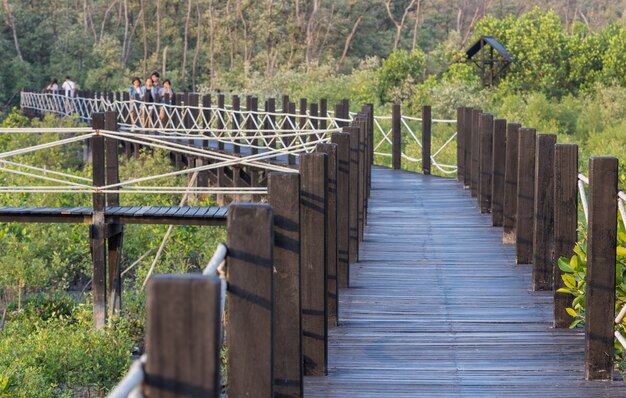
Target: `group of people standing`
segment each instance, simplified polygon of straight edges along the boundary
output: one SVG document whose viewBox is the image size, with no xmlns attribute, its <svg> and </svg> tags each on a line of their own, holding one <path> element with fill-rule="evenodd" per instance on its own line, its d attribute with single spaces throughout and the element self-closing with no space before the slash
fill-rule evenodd
<svg viewBox="0 0 626 398">
<path fill-rule="evenodd" d="M 172 105 L 174 102 L 174 94 L 169 79 L 164 79 L 161 85 L 160 80 L 160 74 L 155 71 L 150 77 L 145 80 L 145 84 L 141 87 L 141 81 L 138 76 L 132 79 L 132 84 L 129 90 L 129 95 L 132 102 L 136 100 L 150 103 L 154 103 Z M 142 117 L 144 124 L 149 124 L 152 112 L 156 109 L 154 106 L 141 106 Z M 158 107 L 160 120 L 163 121 L 165 117 L 165 113 L 163 107 Z"/>
<path fill-rule="evenodd" d="M 64 110 L 66 114 L 71 114 L 73 110 L 72 98 L 74 98 L 76 93 L 76 84 L 71 80 L 70 76 L 66 76 L 61 88 L 67 98 L 63 101 L 61 99 L 57 99 L 58 104 L 56 106 L 60 111 L 64 104 Z M 53 78 L 46 88 L 46 89 L 51 91 L 56 92 L 60 91 L 58 81 L 56 78 Z"/>
</svg>

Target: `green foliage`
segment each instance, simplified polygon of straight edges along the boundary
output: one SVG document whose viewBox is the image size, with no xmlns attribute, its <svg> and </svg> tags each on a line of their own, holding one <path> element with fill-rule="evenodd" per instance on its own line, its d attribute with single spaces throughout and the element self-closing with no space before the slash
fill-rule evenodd
<svg viewBox="0 0 626 398">
<path fill-rule="evenodd" d="M 411 79 L 415 82 L 422 78 L 424 73 L 425 54 L 420 49 L 410 53 L 404 50 L 398 50 L 391 53 L 388 58 L 384 59 L 378 73 L 378 92 L 381 103 L 385 103 L 391 100 L 391 90 L 395 87 L 397 87 L 408 79 Z"/>
<path fill-rule="evenodd" d="M 573 296 L 572 306 L 566 310 L 574 319 L 570 326 L 572 328 L 585 323 L 586 286 L 587 256 L 587 237 L 585 226 L 580 225 L 581 239 L 576 245 L 572 257 L 568 258 L 563 257 L 558 260 L 558 265 L 561 272 L 561 277 L 565 287 L 558 289 L 558 292 L 570 294 Z M 614 311 L 617 314 L 626 303 L 626 231 L 621 215 L 618 214 L 617 219 L 618 230 L 616 254 L 616 298 Z M 616 356 L 616 360 L 622 363 L 622 366 L 626 365 L 626 351 L 617 340 L 615 344 Z M 623 334 L 626 333 L 626 324 L 622 322 L 614 327 Z"/>
<path fill-rule="evenodd" d="M 58 294 L 53 300 L 49 298 L 38 303 L 36 299 L 29 303 L 28 310 L 10 317 L 6 327 L 0 337 L 0 393 L 14 397 L 66 397 L 74 390 L 87 387 L 94 387 L 99 390 L 109 390 L 121 378 L 130 361 L 130 352 L 135 344 L 132 328 L 124 318 L 117 318 L 101 331 L 95 331 L 91 323 L 91 308 L 86 305 L 75 306 L 72 299 Z"/>
</svg>

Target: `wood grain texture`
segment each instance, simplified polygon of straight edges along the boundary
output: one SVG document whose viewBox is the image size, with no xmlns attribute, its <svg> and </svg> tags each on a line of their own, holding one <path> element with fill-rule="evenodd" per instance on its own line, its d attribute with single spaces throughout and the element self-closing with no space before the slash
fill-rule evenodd
<svg viewBox="0 0 626 398">
<path fill-rule="evenodd" d="M 423 174 L 427 175 L 431 175 L 431 149 L 432 133 L 431 129 L 432 125 L 432 113 L 430 105 L 424 105 L 422 108 L 422 170 Z"/>
<path fill-rule="evenodd" d="M 464 110 L 463 124 L 464 136 L 464 174 L 463 178 L 464 188 L 469 189 L 471 186 L 472 160 L 472 115 L 473 109 L 467 106 Z"/>
<path fill-rule="evenodd" d="M 519 140 L 519 130 L 522 126 L 517 123 L 508 123 L 506 133 L 506 154 L 505 177 L 504 207 L 503 210 L 503 242 L 506 244 L 514 244 L 516 240 L 517 195 L 518 152 Z"/>
<path fill-rule="evenodd" d="M 589 209 L 586 296 L 586 306 L 585 375 L 588 380 L 609 380 L 613 379 L 614 341 L 614 325 L 617 223 L 617 207 L 618 159 L 613 157 L 591 157 L 589 164 Z"/>
<path fill-rule="evenodd" d="M 572 296 L 566 293 L 555 292 L 561 287 L 565 287 L 557 261 L 561 257 L 571 258 L 577 239 L 578 211 L 578 146 L 574 144 L 555 144 L 554 190 L 554 200 L 559 206 L 555 206 L 554 221 L 554 258 L 553 271 L 555 291 L 554 295 L 554 328 L 564 328 L 569 326 L 574 319 L 568 314 L 565 309 L 571 306 Z"/>
<path fill-rule="evenodd" d="M 481 114 L 479 119 L 480 143 L 479 175 L 478 188 L 478 202 L 481 213 L 490 213 L 491 209 L 492 180 L 493 168 L 493 137 L 494 119 L 491 114 Z"/>
<path fill-rule="evenodd" d="M 329 375 L 325 378 L 305 377 L 305 396 L 310 398 L 333 397 L 351 398 L 390 397 L 570 397 L 575 396 L 616 397 L 626 395 L 626 384 L 622 382 L 598 383 L 584 381 L 584 332 L 580 329 L 552 329 L 552 294 L 548 292 L 531 292 L 531 266 L 515 264 L 515 248 L 502 244 L 500 231 L 492 227 L 490 216 L 480 214 L 469 194 L 454 180 L 374 167 L 368 224 L 359 262 L 353 265 L 352 288 L 340 290 L 340 326 L 329 331 Z"/>
<path fill-rule="evenodd" d="M 228 246 L 227 269 L 228 291 L 227 296 L 229 317 L 227 322 L 229 348 L 228 353 L 228 397 L 272 396 L 274 383 L 273 370 L 274 339 L 273 334 L 274 317 L 273 260 L 274 237 L 273 232 L 273 218 L 271 206 L 266 204 L 234 204 L 229 207 L 228 222 Z"/>
<path fill-rule="evenodd" d="M 327 156 L 324 152 L 301 155 L 300 160 L 301 190 L 301 266 L 302 300 L 303 345 L 304 371 L 306 375 L 324 376 L 327 371 L 327 294 L 326 236 L 327 220 Z"/>
<path fill-rule="evenodd" d="M 516 238 L 516 252 L 518 264 L 528 264 L 532 263 L 533 248 L 534 210 L 535 151 L 536 133 L 535 129 L 527 128 L 521 128 L 519 132 L 517 181 L 518 179 L 517 192 Z"/>
<path fill-rule="evenodd" d="M 465 134 L 464 123 L 465 107 L 458 107 L 457 110 L 457 181 L 463 182 L 465 170 L 465 158 L 464 160 L 465 152 Z"/>
<path fill-rule="evenodd" d="M 327 174 L 328 178 L 327 203 L 326 249 L 327 283 L 327 315 L 328 327 L 333 327 L 337 325 L 337 317 L 338 307 L 337 303 L 338 295 L 338 262 L 337 229 L 338 225 L 337 208 L 337 174 L 338 170 L 337 155 L 337 144 L 331 144 L 321 143 L 316 145 L 316 152 L 326 153 L 327 157 Z"/>
<path fill-rule="evenodd" d="M 535 190 L 533 246 L 533 290 L 553 290 L 553 255 L 554 233 L 554 148 L 557 139 L 555 134 L 538 134 L 536 140 L 535 185 Z"/>
<path fill-rule="evenodd" d="M 392 109 L 392 168 L 397 170 L 401 169 L 401 144 L 402 140 L 401 135 L 401 104 L 393 104 Z"/>
<path fill-rule="evenodd" d="M 337 231 L 338 275 L 338 284 L 339 288 L 345 288 L 349 286 L 350 272 L 349 251 L 350 227 L 349 223 L 350 209 L 350 135 L 347 133 L 332 133 L 331 142 L 337 145 L 337 160 L 338 164 L 337 185 L 337 210 L 338 222 Z"/>
<path fill-rule="evenodd" d="M 221 311 L 220 304 L 221 284 L 219 279 L 195 274 L 186 275 L 158 275 L 151 278 L 148 284 L 147 297 L 146 347 L 147 361 L 145 368 L 146 378 L 143 391 L 146 397 L 163 398 L 186 397 L 220 397 L 220 337 Z"/>
<path fill-rule="evenodd" d="M 504 119 L 494 119 L 493 144 L 493 166 L 492 187 L 491 200 L 492 226 L 499 227 L 503 226 L 503 212 L 504 204 L 505 182 L 506 152 L 506 135 L 507 121 Z"/>
<path fill-rule="evenodd" d="M 359 168 L 359 158 L 358 143 L 359 131 L 358 127 L 351 126 L 349 127 L 344 127 L 343 131 L 350 134 L 350 180 L 349 193 L 350 199 L 349 230 L 350 235 L 349 248 L 349 260 L 351 264 L 356 262 L 358 259 L 359 246 L 358 233 L 358 216 Z"/>
<path fill-rule="evenodd" d="M 480 175 L 480 130 L 479 126 L 480 114 L 483 112 L 479 109 L 472 109 L 471 122 L 471 133 L 472 137 L 471 142 L 471 183 L 470 187 L 472 196 L 477 198 L 478 192 L 479 181 Z"/>
<path fill-rule="evenodd" d="M 302 357 L 302 336 L 300 270 L 300 179 L 299 174 L 289 173 L 270 173 L 268 179 L 268 202 L 272 205 L 274 222 L 274 308 L 275 312 L 274 321 L 275 344 L 274 351 L 274 383 L 276 396 L 285 397 L 302 397 L 302 382 L 303 378 Z"/>
</svg>

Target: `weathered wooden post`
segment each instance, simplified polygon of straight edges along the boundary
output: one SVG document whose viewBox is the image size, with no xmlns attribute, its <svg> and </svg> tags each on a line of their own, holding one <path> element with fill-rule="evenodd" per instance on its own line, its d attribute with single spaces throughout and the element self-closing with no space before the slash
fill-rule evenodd
<svg viewBox="0 0 626 398">
<path fill-rule="evenodd" d="M 322 376 L 327 375 L 327 352 L 328 348 L 327 331 L 327 283 L 326 246 L 328 174 L 326 153 L 312 153 L 300 155 L 301 197 L 301 262 L 303 346 L 304 371 L 305 375 Z"/>
<path fill-rule="evenodd" d="M 431 138 L 432 118 L 431 105 L 424 105 L 422 109 L 422 164 L 423 174 L 427 175 L 431 175 Z"/>
<path fill-rule="evenodd" d="M 276 343 L 274 347 L 274 388 L 277 396 L 303 397 L 302 327 L 301 301 L 300 236 L 300 176 L 296 173 L 270 173 L 268 177 L 268 201 L 272 205 L 274 218 L 274 267 L 275 271 L 274 280 L 274 331 Z"/>
<path fill-rule="evenodd" d="M 296 105 L 294 102 L 290 102 L 289 105 L 289 112 L 287 112 L 291 115 L 289 117 L 291 121 L 291 125 L 295 126 L 294 127 L 294 131 L 298 130 L 297 129 L 296 118 Z M 287 155 L 288 160 L 288 164 L 292 165 L 296 164 L 295 157 L 294 155 L 290 154 Z M 296 139 L 295 137 L 291 137 L 286 140 L 289 144 L 287 145 L 291 145 Z"/>
<path fill-rule="evenodd" d="M 314 130 L 318 130 L 319 128 L 319 107 L 317 103 L 310 103 L 309 108 L 310 121 L 312 129 Z M 311 136 L 310 136 L 306 139 L 309 141 L 315 138 Z"/>
<path fill-rule="evenodd" d="M 107 227 L 108 290 L 110 293 L 110 310 L 112 314 L 121 309 L 122 291 L 121 270 L 120 266 L 121 262 L 123 238 L 123 225 L 111 223 Z M 106 172 L 106 185 L 119 183 L 119 165 L 118 150 L 119 144 L 117 139 L 106 137 L 105 142 Z M 117 112 L 113 111 L 105 112 L 105 129 L 109 131 L 117 131 Z M 107 206 L 114 207 L 120 206 L 120 197 L 119 193 L 107 193 L 106 199 Z"/>
<path fill-rule="evenodd" d="M 457 181 L 463 182 L 464 178 L 465 170 L 465 158 L 464 160 L 465 152 L 465 132 L 464 125 L 465 107 L 458 107 L 457 110 Z"/>
<path fill-rule="evenodd" d="M 300 108 L 299 115 L 300 113 L 299 122 L 299 128 L 304 129 L 306 125 L 308 120 L 307 113 L 307 99 L 305 98 L 301 98 L 300 101 Z"/>
<path fill-rule="evenodd" d="M 274 128 L 276 119 L 274 114 L 276 110 L 276 103 L 275 98 L 268 98 L 266 102 L 266 106 L 265 110 L 266 112 L 266 116 L 264 125 L 264 129 L 268 131 L 263 134 L 270 135 L 275 135 L 279 132 L 271 132 L 276 129 Z M 270 148 L 276 148 L 277 137 L 270 139 Z"/>
<path fill-rule="evenodd" d="M 258 110 L 258 98 L 254 97 L 248 97 L 247 104 L 247 109 L 249 113 L 248 119 L 246 124 L 247 134 L 249 137 L 253 137 L 257 128 L 254 120 L 256 119 Z M 259 177 L 259 171 L 253 167 L 249 167 L 249 171 L 251 183 L 251 187 L 256 187 L 260 186 Z M 257 154 L 259 149 L 255 147 L 251 147 L 250 152 L 252 154 Z M 258 139 L 252 139 L 252 145 L 256 146 L 258 143 Z"/>
<path fill-rule="evenodd" d="M 349 207 L 350 211 L 349 216 L 349 263 L 356 263 L 358 260 L 359 247 L 358 232 L 358 215 L 359 169 L 359 151 L 358 147 L 359 139 L 359 130 L 357 125 L 343 127 L 343 131 L 349 134 L 350 155 L 349 166 L 350 177 L 349 196 Z"/>
<path fill-rule="evenodd" d="M 478 193 L 480 174 L 480 170 L 479 166 L 480 162 L 480 125 L 479 125 L 481 110 L 479 109 L 472 109 L 471 134 L 472 137 L 471 142 L 472 147 L 471 150 L 471 185 L 470 185 L 472 197 L 477 197 Z"/>
<path fill-rule="evenodd" d="M 516 230 L 516 256 L 518 264 L 528 264 L 532 263 L 533 249 L 533 232 L 534 224 L 533 220 L 534 210 L 535 153 L 536 133 L 535 129 L 529 128 L 521 128 L 519 131 L 519 141 L 518 172 Z"/>
<path fill-rule="evenodd" d="M 555 144 L 554 173 L 554 229 L 554 250 L 553 273 L 555 291 L 554 296 L 554 328 L 564 328 L 570 325 L 573 319 L 565 310 L 571 306 L 572 299 L 570 294 L 556 292 L 560 287 L 565 287 L 558 264 L 559 258 L 571 256 L 577 240 L 578 200 L 578 146 L 574 144 Z"/>
<path fill-rule="evenodd" d="M 533 260 L 533 290 L 553 290 L 553 263 L 554 215 L 554 181 L 553 177 L 554 167 L 554 147 L 556 143 L 556 135 L 548 134 L 538 134 L 536 140 L 535 184 L 534 193 L 535 200 L 534 207 Z"/>
<path fill-rule="evenodd" d="M 338 273 L 337 230 L 338 226 L 337 201 L 337 175 L 338 171 L 337 156 L 337 145 L 320 143 L 316 147 L 316 152 L 326 153 L 327 157 L 327 173 L 328 177 L 327 204 L 326 248 L 327 280 L 327 320 L 329 328 L 337 325 L 338 313 Z"/>
<path fill-rule="evenodd" d="M 244 128 L 241 124 L 242 117 L 240 112 L 241 110 L 241 103 L 239 95 L 232 95 L 232 108 L 234 113 L 233 118 L 233 124 L 232 128 L 237 131 L 234 134 L 239 138 L 233 141 L 233 153 L 240 153 L 241 151 L 240 145 L 244 142 L 241 138 L 241 130 Z"/>
<path fill-rule="evenodd" d="M 493 132 L 494 120 L 492 114 L 480 114 L 479 125 L 480 148 L 479 151 L 480 155 L 479 160 L 478 201 L 481 213 L 489 213 L 491 209 L 492 177 L 493 171 Z"/>
<path fill-rule="evenodd" d="M 217 123 L 216 127 L 218 131 L 217 130 L 217 135 L 219 138 L 218 145 L 218 149 L 221 150 L 225 149 L 224 142 L 220 140 L 225 136 L 223 131 L 226 127 L 225 121 L 224 116 L 225 118 L 225 98 L 224 94 L 219 93 L 217 99 L 218 101 L 217 105 L 218 109 L 217 114 Z"/>
<path fill-rule="evenodd" d="M 463 125 L 464 135 L 464 168 L 463 183 L 465 189 L 470 189 L 471 185 L 472 159 L 472 128 L 473 110 L 469 106 L 464 109 Z"/>
<path fill-rule="evenodd" d="M 503 243 L 508 244 L 514 244 L 516 240 L 517 194 L 518 158 L 519 132 L 521 125 L 517 123 L 508 123 L 506 134 L 506 154 L 505 177 L 504 205 L 503 212 Z"/>
<path fill-rule="evenodd" d="M 585 351 L 585 376 L 587 380 L 612 380 L 614 365 L 614 337 L 616 261 L 617 217 L 617 203 L 618 159 L 613 157 L 591 157 L 589 165 L 589 209 L 586 294 Z"/>
<path fill-rule="evenodd" d="M 107 313 L 106 285 L 107 281 L 106 274 L 106 228 L 104 212 L 106 204 L 106 197 L 104 193 L 100 192 L 96 192 L 92 194 L 93 202 L 93 211 L 92 222 L 90 226 L 90 242 L 93 265 L 92 289 L 93 295 L 93 307 L 94 325 L 95 329 L 102 329 L 106 323 Z M 92 169 L 93 186 L 97 188 L 106 185 L 105 154 L 105 144 L 104 137 L 99 134 L 99 130 L 105 129 L 105 113 L 92 113 L 92 128 L 96 131 L 96 135 L 92 137 L 91 141 L 92 153 Z"/>
<path fill-rule="evenodd" d="M 338 288 L 344 288 L 349 287 L 350 272 L 349 267 L 349 253 L 350 225 L 349 221 L 350 215 L 350 134 L 346 133 L 332 133 L 331 142 L 337 145 L 337 213 L 338 219 L 337 224 L 338 282 Z"/>
<path fill-rule="evenodd" d="M 392 109 L 392 168 L 396 170 L 401 169 L 401 127 L 401 104 L 393 104 Z"/>
<path fill-rule="evenodd" d="M 168 398 L 178 396 L 187 396 L 220 397 L 220 392 L 221 300 L 221 284 L 218 278 L 192 274 L 181 274 L 177 275 L 157 275 L 150 278 L 147 290 L 146 350 L 147 361 L 145 366 L 144 395 L 157 398 Z"/>
<path fill-rule="evenodd" d="M 327 99 L 323 98 L 319 100 L 319 113 L 322 118 L 320 121 L 320 129 L 325 130 L 327 127 L 328 110 L 327 105 Z"/>
<path fill-rule="evenodd" d="M 229 349 L 228 356 L 229 370 L 228 397 L 273 396 L 274 376 L 274 326 L 273 252 L 274 242 L 273 215 L 271 206 L 264 204 L 231 204 L 228 213 L 228 249 L 227 268 L 228 290 L 228 333 Z M 204 333 L 201 328 L 197 333 Z"/>
<path fill-rule="evenodd" d="M 363 241 L 366 212 L 367 179 L 366 174 L 366 170 L 368 166 L 366 163 L 366 141 L 365 143 L 366 127 L 363 113 L 359 113 L 355 119 L 356 124 L 359 128 L 359 150 L 358 154 L 359 158 L 359 189 L 358 212 L 358 233 L 359 241 Z"/>
<path fill-rule="evenodd" d="M 505 119 L 494 119 L 493 142 L 493 174 L 491 200 L 492 224 L 495 228 L 503 225 L 503 211 L 504 205 L 505 183 L 506 153 L 506 131 L 507 123 Z"/>
</svg>

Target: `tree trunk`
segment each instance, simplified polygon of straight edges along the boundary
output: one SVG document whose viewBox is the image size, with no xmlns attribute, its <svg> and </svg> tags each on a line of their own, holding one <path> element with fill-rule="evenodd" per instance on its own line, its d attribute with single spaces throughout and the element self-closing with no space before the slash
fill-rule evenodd
<svg viewBox="0 0 626 398">
<path fill-rule="evenodd" d="M 339 72 L 339 70 L 347 55 L 350 45 L 352 41 L 357 28 L 359 24 L 362 21 L 363 17 L 361 14 L 356 20 L 350 33 L 346 39 L 342 55 L 339 61 L 336 65 L 336 72 Z"/>
<path fill-rule="evenodd" d="M 199 3 L 196 3 L 197 17 L 197 25 L 196 30 L 197 28 L 196 44 L 194 52 L 194 55 L 192 63 L 192 89 L 195 90 L 196 84 L 196 72 L 197 60 L 200 50 L 202 38 L 202 25 L 201 12 Z"/>
<path fill-rule="evenodd" d="M 187 58 L 188 44 L 188 39 L 189 25 L 191 9 L 191 0 L 187 0 L 187 10 L 184 29 L 184 37 L 183 58 L 181 76 L 181 80 L 185 83 L 186 71 Z"/>
<path fill-rule="evenodd" d="M 147 74 L 147 61 L 148 55 L 147 34 L 147 30 L 145 20 L 145 7 L 144 0 L 140 0 L 140 10 L 141 18 L 143 33 L 143 50 L 144 48 L 142 67 L 143 65 L 143 76 L 145 77 Z"/>
<path fill-rule="evenodd" d="M 17 54 L 20 61 L 24 62 L 24 60 L 20 49 L 16 26 L 15 19 L 12 13 L 8 0 L 3 0 L 3 4 L 7 15 L 7 22 L 12 32 L 14 43 L 15 49 Z"/>
<path fill-rule="evenodd" d="M 152 69 L 156 69 L 158 62 L 158 55 L 161 51 L 160 52 L 161 42 L 161 0 L 156 0 L 156 48 L 154 54 L 155 54 Z"/>
<path fill-rule="evenodd" d="M 418 0 L 415 12 L 415 20 L 413 32 L 412 52 L 414 52 L 417 46 L 417 34 L 420 17 L 421 6 L 422 0 Z"/>
<path fill-rule="evenodd" d="M 391 20 L 396 28 L 396 35 L 394 40 L 394 44 L 393 51 L 397 50 L 400 42 L 402 30 L 404 26 L 406 18 L 409 12 L 411 7 L 412 7 L 416 0 L 411 0 L 411 1 L 404 10 L 403 14 L 399 22 L 394 16 L 391 9 L 391 0 L 386 0 L 385 5 L 388 15 Z"/>
</svg>

